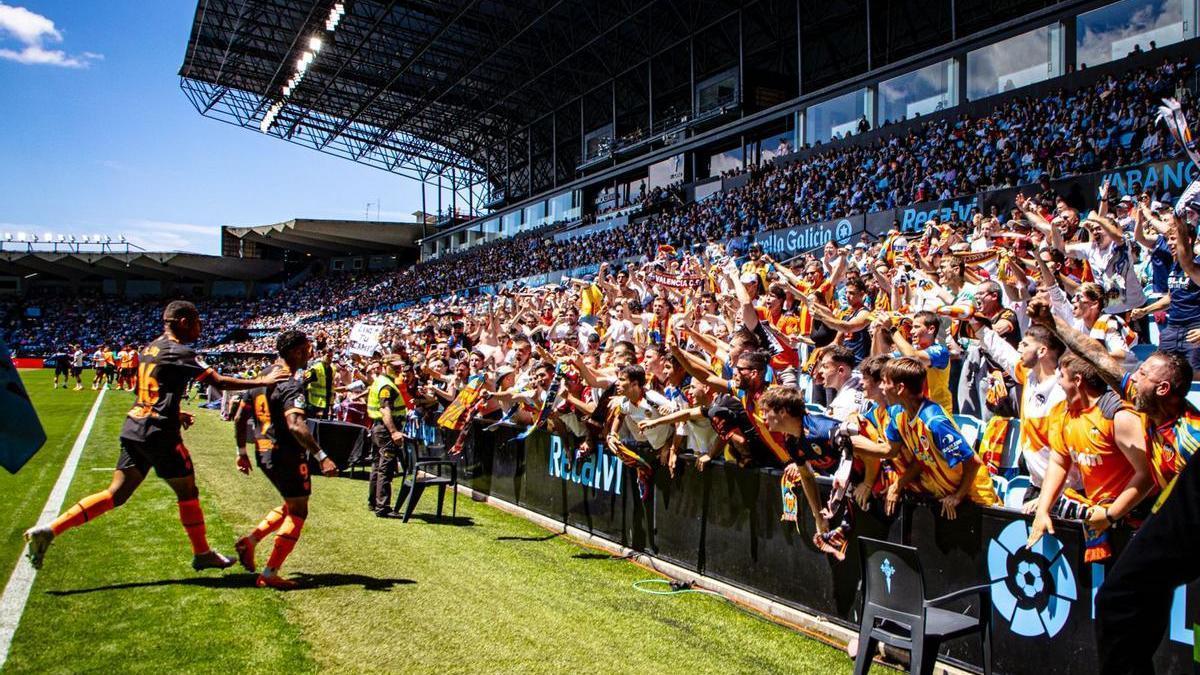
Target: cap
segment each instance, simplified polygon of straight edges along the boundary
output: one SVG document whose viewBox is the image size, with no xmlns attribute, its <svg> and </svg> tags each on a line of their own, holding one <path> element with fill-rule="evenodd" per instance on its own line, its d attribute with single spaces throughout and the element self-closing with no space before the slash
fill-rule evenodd
<svg viewBox="0 0 1200 675">
<path fill-rule="evenodd" d="M 756 283 L 760 280 L 756 274 L 747 272 L 741 275 L 740 280 L 743 285 L 752 283 Z"/>
<path fill-rule="evenodd" d="M 1134 200 L 1131 195 L 1125 195 L 1120 198 L 1119 203 L 1120 205 L 1129 206 L 1133 206 Z"/>
<path fill-rule="evenodd" d="M 1163 205 L 1161 201 L 1156 200 L 1151 202 L 1150 207 L 1152 211 L 1157 211 L 1162 209 Z"/>
</svg>

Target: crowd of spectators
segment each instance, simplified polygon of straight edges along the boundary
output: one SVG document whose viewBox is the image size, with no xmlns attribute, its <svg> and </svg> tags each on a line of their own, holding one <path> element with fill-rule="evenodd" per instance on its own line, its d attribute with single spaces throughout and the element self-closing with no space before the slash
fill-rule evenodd
<svg viewBox="0 0 1200 675">
<path fill-rule="evenodd" d="M 205 302 L 215 322 L 258 329 L 275 328 L 330 315 L 344 315 L 542 273 L 646 256 L 665 243 L 682 250 L 720 240 L 932 200 L 965 196 L 989 189 L 1027 184 L 1153 160 L 1178 152 L 1153 115 L 1160 98 L 1177 95 L 1189 112 L 1194 99 L 1185 86 L 1195 73 L 1187 57 L 1100 80 L 1073 92 L 1058 90 L 1045 95 L 1003 98 L 987 115 L 939 117 L 898 130 L 880 129 L 873 137 L 809 148 L 788 164 L 767 163 L 748 169 L 751 178 L 744 186 L 715 194 L 704 201 L 686 203 L 679 189 L 655 190 L 641 198 L 645 215 L 624 226 L 572 237 L 554 238 L 555 225 L 524 232 L 392 272 L 333 273 L 304 280 L 301 286 L 248 303 Z M 26 302 L 12 305 L 3 320 L 11 343 L 20 352 L 47 350 L 59 339 L 137 341 L 152 303 L 73 298 L 39 300 L 42 317 L 24 316 Z"/>
<path fill-rule="evenodd" d="M 841 143 L 812 149 L 787 165 L 770 163 L 750 169 L 751 179 L 746 185 L 689 204 L 680 199 L 659 199 L 660 209 L 623 227 L 560 240 L 545 237 L 542 231 L 527 232 L 443 256 L 396 273 L 355 298 L 354 306 L 359 309 L 502 282 L 509 279 L 650 254 L 661 243 L 683 248 L 714 239 L 724 239 L 934 200 L 969 196 L 985 190 L 1028 184 L 1159 159 L 1178 152 L 1153 116 L 1163 97 L 1178 96 L 1190 112 L 1194 96 L 1183 86 L 1194 75 L 1194 65 L 1187 57 L 1104 79 L 1081 90 L 1005 99 L 986 115 L 935 118 L 897 132 L 882 130 L 864 144 Z"/>
</svg>

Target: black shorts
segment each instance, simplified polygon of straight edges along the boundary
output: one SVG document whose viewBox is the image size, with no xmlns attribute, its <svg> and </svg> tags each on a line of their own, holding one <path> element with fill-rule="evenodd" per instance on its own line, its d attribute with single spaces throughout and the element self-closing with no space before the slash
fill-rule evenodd
<svg viewBox="0 0 1200 675">
<path fill-rule="evenodd" d="M 71 369 L 71 375 L 77 378 L 81 376 L 83 370 L 83 366 L 73 366 Z"/>
<path fill-rule="evenodd" d="M 65 364 L 56 364 L 55 369 L 55 376 L 63 375 L 67 375 L 69 372 L 69 366 Z"/>
<path fill-rule="evenodd" d="M 132 379 L 137 371 L 132 368 L 121 368 L 120 373 L 120 377 L 124 379 Z"/>
<path fill-rule="evenodd" d="M 121 453 L 116 469 L 135 469 L 144 475 L 148 475 L 149 470 L 152 466 L 159 477 L 166 480 L 195 476 L 190 455 L 181 441 L 173 445 L 161 443 L 148 443 L 121 438 Z"/>
<path fill-rule="evenodd" d="M 116 370 L 115 366 L 110 365 L 106 365 L 104 371 L 107 376 L 111 377 L 115 375 Z"/>
<path fill-rule="evenodd" d="M 308 464 L 305 455 L 302 451 L 273 449 L 257 452 L 256 460 L 259 467 L 282 497 L 287 498 L 307 497 L 311 495 L 311 482 Z"/>
</svg>

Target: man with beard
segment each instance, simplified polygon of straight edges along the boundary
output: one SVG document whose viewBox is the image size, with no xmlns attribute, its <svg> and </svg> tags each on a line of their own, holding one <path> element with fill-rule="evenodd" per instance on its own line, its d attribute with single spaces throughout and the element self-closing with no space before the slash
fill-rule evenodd
<svg viewBox="0 0 1200 675">
<path fill-rule="evenodd" d="M 1200 462 L 1187 461 L 1200 446 L 1200 412 L 1186 398 L 1193 375 L 1192 368 L 1184 355 L 1159 350 L 1142 362 L 1132 374 L 1109 355 L 1104 345 L 1070 326 L 1061 318 L 1053 315 L 1049 302 L 1039 298 L 1030 301 L 1029 319 L 1054 331 L 1070 349 L 1096 368 L 1104 380 L 1143 415 L 1149 437 L 1151 470 L 1157 482 L 1169 481 L 1152 509 L 1152 513 L 1116 560 L 1095 597 L 1097 645 L 1102 674 L 1154 673 L 1152 658 L 1166 631 L 1174 588 L 1200 578 L 1200 539 L 1195 536 L 1200 524 Z M 1190 237 L 1182 251 L 1190 253 Z"/>
</svg>

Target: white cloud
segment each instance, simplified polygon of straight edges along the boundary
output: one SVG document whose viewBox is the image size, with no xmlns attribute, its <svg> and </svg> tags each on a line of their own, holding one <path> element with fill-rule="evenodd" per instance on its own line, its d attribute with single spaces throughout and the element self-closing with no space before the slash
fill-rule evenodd
<svg viewBox="0 0 1200 675">
<path fill-rule="evenodd" d="M 186 251 L 204 253 L 218 253 L 220 227 L 185 223 L 139 219 L 133 219 L 122 224 L 121 231 L 128 241 L 148 251 Z"/>
<path fill-rule="evenodd" d="M 11 6 L 0 2 L 0 36 L 9 36 L 22 44 L 21 49 L 0 48 L 0 58 L 28 65 L 49 65 L 72 68 L 85 68 L 95 61 L 102 59 L 103 55 L 92 52 L 83 52 L 77 55 L 71 55 L 61 49 L 52 49 L 47 45 L 62 43 L 63 37 L 52 20 L 22 7 Z"/>
<path fill-rule="evenodd" d="M 219 227 L 195 224 L 145 219 L 123 219 L 115 225 L 105 226 L 71 225 L 44 225 L 4 222 L 0 224 L 0 232 L 12 233 L 14 237 L 21 231 L 30 236 L 37 235 L 40 239 L 47 231 L 56 239 L 59 235 L 91 238 L 98 235 L 111 237 L 113 250 L 121 250 L 120 238 L 124 237 L 130 244 L 149 252 L 180 251 L 213 254 L 219 253 Z"/>
</svg>

